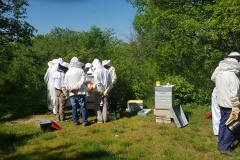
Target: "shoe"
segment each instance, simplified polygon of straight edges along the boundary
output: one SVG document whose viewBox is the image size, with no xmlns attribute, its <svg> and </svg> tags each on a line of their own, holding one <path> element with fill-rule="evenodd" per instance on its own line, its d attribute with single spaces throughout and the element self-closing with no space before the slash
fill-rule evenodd
<svg viewBox="0 0 240 160">
<path fill-rule="evenodd" d="M 237 154 L 230 150 L 227 150 L 218 148 L 218 151 L 219 149 L 220 153 L 225 154 L 229 156 L 237 156 Z"/>
<path fill-rule="evenodd" d="M 85 126 L 89 126 L 90 124 L 88 121 L 87 123 L 83 123 L 84 128 Z"/>
<path fill-rule="evenodd" d="M 74 123 L 76 126 L 80 124 L 79 122 L 74 122 Z"/>
<path fill-rule="evenodd" d="M 97 123 L 104 123 L 101 121 L 97 121 Z"/>
</svg>

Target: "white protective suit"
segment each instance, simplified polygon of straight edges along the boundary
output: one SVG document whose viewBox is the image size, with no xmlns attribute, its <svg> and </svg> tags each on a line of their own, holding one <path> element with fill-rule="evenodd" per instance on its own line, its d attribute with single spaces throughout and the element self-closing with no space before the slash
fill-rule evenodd
<svg viewBox="0 0 240 160">
<path fill-rule="evenodd" d="M 109 85 L 112 84 L 112 81 L 109 71 L 102 66 L 100 61 L 98 59 L 94 59 L 94 61 L 92 63 L 93 68 L 94 72 L 95 85 L 97 86 L 98 84 L 102 84 L 104 90 L 106 90 Z"/>
<path fill-rule="evenodd" d="M 102 66 L 100 61 L 98 59 L 94 59 L 94 60 L 92 63 L 93 68 L 94 72 L 95 90 L 97 91 L 95 99 L 96 98 L 95 102 L 96 104 L 95 106 L 97 119 L 98 123 L 106 122 L 107 120 L 107 96 L 108 92 L 112 89 L 112 80 L 109 71 Z M 103 105 L 102 112 L 101 111 L 99 102 L 102 101 Z"/>
<path fill-rule="evenodd" d="M 117 77 L 115 69 L 111 64 L 111 61 L 109 60 L 103 60 L 102 65 L 104 66 L 106 66 L 104 65 L 109 66 L 108 70 L 110 74 L 112 79 L 112 83 L 115 84 L 116 84 L 117 80 Z"/>
<path fill-rule="evenodd" d="M 52 77 L 55 71 L 57 71 L 58 63 L 62 64 L 61 63 L 63 62 L 62 58 L 57 58 L 59 59 L 53 59 L 52 61 L 48 62 L 48 65 L 49 67 L 46 72 L 44 78 L 45 83 L 47 84 L 48 92 L 48 101 L 50 101 L 49 106 L 48 104 L 48 109 L 51 110 L 53 110 L 54 115 L 55 114 L 54 110 L 55 100 L 56 95 L 55 97 L 54 81 L 53 77 Z"/>
<path fill-rule="evenodd" d="M 70 66 L 68 71 L 66 72 L 65 77 L 64 83 L 67 90 L 74 89 L 76 89 L 72 92 L 69 92 L 69 96 L 78 95 L 85 95 L 86 93 L 86 88 L 84 84 L 85 82 L 85 75 L 84 71 L 81 67 L 85 65 L 83 63 L 78 61 L 77 57 L 73 57 L 71 61 L 70 62 Z"/>
<path fill-rule="evenodd" d="M 53 85 L 54 85 L 54 80 L 52 78 L 53 72 L 52 74 L 52 69 L 51 69 L 54 65 L 56 63 L 57 59 L 53 59 L 53 60 L 48 62 L 48 68 L 46 72 L 44 77 L 44 81 L 47 85 L 48 92 L 47 99 L 49 103 L 48 105 L 48 109 L 51 110 L 54 108 L 53 97 L 55 93 Z"/>
<path fill-rule="evenodd" d="M 57 90 L 61 90 L 63 91 L 65 96 L 66 96 L 66 100 L 68 98 L 68 94 L 66 90 L 64 81 L 65 79 L 65 74 L 67 74 L 63 71 L 57 71 L 55 72 L 54 72 L 53 76 L 52 76 L 54 80 L 54 88 L 59 89 Z M 59 64 L 61 65 L 67 68 L 68 68 L 68 65 L 70 65 L 66 62 L 61 63 L 63 64 Z"/>
<path fill-rule="evenodd" d="M 84 71 L 86 75 L 86 86 L 90 88 L 91 86 L 94 90 L 95 84 L 94 79 L 94 75 L 93 75 L 94 73 L 92 68 L 92 64 L 90 63 L 86 63 L 84 69 Z M 95 91 L 94 93 L 92 89 L 90 93 L 88 92 L 86 92 L 86 102 L 94 102 L 95 96 Z"/>
<path fill-rule="evenodd" d="M 224 60 L 220 61 L 218 68 L 218 73 L 216 76 L 216 80 L 217 100 L 217 104 L 222 107 L 227 108 L 232 108 L 232 112 L 238 114 L 239 112 L 240 103 L 239 102 L 239 95 L 240 95 L 239 91 L 240 83 L 239 79 L 236 75 L 240 70 L 240 65 L 236 59 L 234 58 L 225 58 Z"/>
<path fill-rule="evenodd" d="M 221 115 L 220 113 L 220 109 L 217 103 L 217 92 L 216 87 L 213 89 L 211 101 L 212 118 L 213 132 L 215 136 L 216 134 L 216 137 L 219 133 L 219 127 Z"/>
<path fill-rule="evenodd" d="M 86 81 L 88 81 L 92 83 L 93 85 L 94 82 L 93 77 L 94 77 L 93 73 L 94 75 L 94 72 L 92 68 L 92 64 L 91 63 L 87 63 L 86 62 L 84 71 L 86 75 Z"/>
</svg>

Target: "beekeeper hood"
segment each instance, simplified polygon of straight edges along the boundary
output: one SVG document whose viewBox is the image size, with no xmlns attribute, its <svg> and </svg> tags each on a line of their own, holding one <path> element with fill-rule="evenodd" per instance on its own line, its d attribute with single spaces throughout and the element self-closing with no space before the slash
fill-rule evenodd
<svg viewBox="0 0 240 160">
<path fill-rule="evenodd" d="M 87 71 L 93 72 L 92 68 L 92 64 L 90 63 L 86 63 L 84 69 L 85 73 Z"/>
<path fill-rule="evenodd" d="M 54 59 L 48 62 L 48 67 L 50 67 L 54 66 L 57 61 L 57 59 Z"/>
<path fill-rule="evenodd" d="M 63 62 L 61 65 L 67 68 L 68 68 L 68 64 L 69 65 L 67 62 Z"/>
<path fill-rule="evenodd" d="M 68 70 L 68 63 L 67 62 L 63 62 L 63 63 L 58 65 L 58 69 L 56 69 L 60 72 L 64 72 L 65 74 Z"/>
<path fill-rule="evenodd" d="M 103 66 L 107 65 L 105 66 L 111 66 L 111 61 L 109 60 L 103 60 L 102 63 Z"/>
<path fill-rule="evenodd" d="M 104 67 L 102 66 L 100 61 L 98 60 L 100 59 L 94 59 L 92 63 L 93 69 L 94 70 L 99 69 Z"/>
<path fill-rule="evenodd" d="M 240 54 L 237 52 L 232 52 L 225 58 L 223 59 L 225 60 L 220 61 L 218 69 L 220 70 L 218 71 L 228 71 L 236 73 L 240 72 L 240 63 L 239 65 L 238 60 L 240 60 Z"/>
<path fill-rule="evenodd" d="M 61 57 L 57 59 L 56 63 L 61 64 L 63 63 L 63 59 Z"/>
<path fill-rule="evenodd" d="M 70 66 L 73 67 L 82 68 L 80 67 L 84 66 L 84 63 L 80 62 L 79 62 L 78 58 L 74 56 L 71 60 L 70 62 Z"/>
</svg>

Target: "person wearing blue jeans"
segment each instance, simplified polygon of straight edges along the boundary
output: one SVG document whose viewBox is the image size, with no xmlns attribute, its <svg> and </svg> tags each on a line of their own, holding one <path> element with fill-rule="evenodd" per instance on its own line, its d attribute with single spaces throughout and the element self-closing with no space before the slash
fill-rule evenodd
<svg viewBox="0 0 240 160">
<path fill-rule="evenodd" d="M 220 153 L 225 154 L 231 156 L 237 156 L 237 154 L 232 151 L 231 148 L 231 144 L 232 144 L 234 140 L 234 136 L 230 129 L 227 127 L 228 123 L 232 120 L 237 120 L 238 118 L 239 113 L 240 109 L 240 103 L 239 99 L 240 95 L 240 81 L 238 76 L 240 72 L 240 53 L 236 52 L 231 52 L 224 60 L 220 61 L 215 73 L 216 73 L 216 80 L 215 85 L 216 83 L 217 99 L 217 104 L 219 105 L 220 109 L 221 116 L 220 120 L 219 129 L 218 149 Z"/>
<path fill-rule="evenodd" d="M 88 118 L 87 114 L 86 101 L 85 103 L 86 89 L 85 85 L 86 79 L 86 77 L 83 69 L 81 67 L 85 65 L 81 62 L 79 62 L 77 57 L 73 57 L 70 62 L 70 66 L 69 69 L 66 73 L 64 81 L 65 87 L 68 91 L 69 92 L 70 100 L 72 106 L 72 110 L 73 122 L 75 125 L 79 125 L 79 117 L 77 111 L 77 106 L 80 105 L 82 116 L 82 122 L 84 126 L 90 125 L 87 119 Z"/>
<path fill-rule="evenodd" d="M 79 116 L 77 112 L 77 108 L 79 104 L 81 111 L 81 113 L 82 121 L 84 125 L 88 124 L 88 119 L 87 121 L 88 116 L 87 111 L 85 100 L 85 95 L 74 95 L 70 97 L 70 101 L 72 106 L 72 110 L 73 122 L 74 124 L 78 125 Z"/>
</svg>

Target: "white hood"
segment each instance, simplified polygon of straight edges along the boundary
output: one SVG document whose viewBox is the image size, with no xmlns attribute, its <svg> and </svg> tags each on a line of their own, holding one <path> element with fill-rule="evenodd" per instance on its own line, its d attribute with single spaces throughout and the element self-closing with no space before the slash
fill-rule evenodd
<svg viewBox="0 0 240 160">
<path fill-rule="evenodd" d="M 218 68 L 220 72 L 223 71 L 228 71 L 232 72 L 237 73 L 240 71 L 240 65 L 236 59 L 234 58 L 225 58 L 224 60 L 220 61 Z"/>
<path fill-rule="evenodd" d="M 100 59 L 94 59 L 94 62 L 93 60 L 92 65 L 94 70 L 104 68 L 99 60 Z"/>
</svg>

